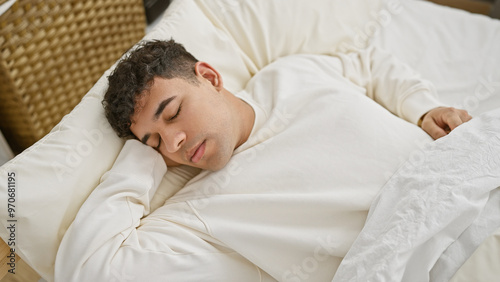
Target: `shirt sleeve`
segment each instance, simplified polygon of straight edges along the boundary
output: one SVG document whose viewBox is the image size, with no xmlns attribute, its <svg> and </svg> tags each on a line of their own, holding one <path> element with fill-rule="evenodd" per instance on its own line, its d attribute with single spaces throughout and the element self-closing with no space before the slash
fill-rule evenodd
<svg viewBox="0 0 500 282">
<path fill-rule="evenodd" d="M 255 266 L 233 251 L 205 240 L 189 227 L 182 224 L 182 220 L 175 220 L 175 214 L 171 219 L 159 216 L 154 212 L 149 214 L 150 202 L 167 169 L 160 154 L 136 140 L 128 140 L 110 171 L 103 176 L 100 183 L 94 190 L 82 206 L 73 222 L 65 234 L 57 253 L 55 267 L 55 281 L 223 281 L 259 281 L 260 273 Z M 188 203 L 179 203 L 177 210 L 190 210 Z"/>
<path fill-rule="evenodd" d="M 366 49 L 338 55 L 342 62 L 344 69 L 344 76 L 356 84 L 366 89 L 368 96 L 383 106 L 394 114 L 412 123 L 417 124 L 418 120 L 427 112 L 432 109 L 443 105 L 436 97 L 436 91 L 434 85 L 429 81 L 422 79 L 418 73 L 392 55 L 372 46 Z"/>
</svg>

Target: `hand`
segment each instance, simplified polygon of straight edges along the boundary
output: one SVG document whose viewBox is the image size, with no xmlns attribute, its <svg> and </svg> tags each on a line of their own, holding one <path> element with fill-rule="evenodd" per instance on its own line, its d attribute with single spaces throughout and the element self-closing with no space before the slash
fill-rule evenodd
<svg viewBox="0 0 500 282">
<path fill-rule="evenodd" d="M 451 107 L 439 107 L 429 111 L 422 117 L 422 121 L 420 125 L 423 130 L 429 134 L 432 138 L 437 139 L 447 135 L 451 131 L 461 124 L 468 121 L 472 119 L 466 110 L 458 109 Z"/>
</svg>

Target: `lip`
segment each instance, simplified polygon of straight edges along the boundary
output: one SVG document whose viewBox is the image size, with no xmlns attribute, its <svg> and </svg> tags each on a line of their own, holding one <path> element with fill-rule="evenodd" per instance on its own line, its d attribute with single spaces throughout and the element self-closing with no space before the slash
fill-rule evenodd
<svg viewBox="0 0 500 282">
<path fill-rule="evenodd" d="M 192 149 L 189 155 L 191 157 L 189 158 L 191 162 L 196 163 L 198 163 L 204 155 L 206 146 L 206 144 L 205 139 L 199 146 L 195 147 L 194 151 L 194 153 Z"/>
</svg>

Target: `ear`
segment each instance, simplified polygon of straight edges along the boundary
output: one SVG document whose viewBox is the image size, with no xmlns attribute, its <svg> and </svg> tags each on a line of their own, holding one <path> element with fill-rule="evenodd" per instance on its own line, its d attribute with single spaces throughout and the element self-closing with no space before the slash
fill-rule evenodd
<svg viewBox="0 0 500 282">
<path fill-rule="evenodd" d="M 205 62 L 197 62 L 195 65 L 195 72 L 198 77 L 202 80 L 208 80 L 217 90 L 218 91 L 222 90 L 223 86 L 223 83 L 222 78 L 218 71 L 213 68 L 212 66 Z"/>
</svg>

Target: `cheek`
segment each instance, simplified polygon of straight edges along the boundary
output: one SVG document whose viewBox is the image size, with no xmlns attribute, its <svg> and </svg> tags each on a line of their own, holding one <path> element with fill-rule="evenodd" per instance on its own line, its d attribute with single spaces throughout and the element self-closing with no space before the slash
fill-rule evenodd
<svg viewBox="0 0 500 282">
<path fill-rule="evenodd" d="M 230 144 L 224 141 L 227 141 L 227 138 L 222 142 L 218 142 L 216 146 L 217 146 L 216 150 L 214 150 L 214 154 L 212 154 L 212 157 L 208 159 L 207 166 L 208 169 L 214 171 L 218 170 L 224 167 L 229 161 L 232 155 L 233 151 L 234 148 L 231 148 Z"/>
<path fill-rule="evenodd" d="M 232 122 L 232 117 L 230 114 L 230 105 L 227 104 L 227 102 L 218 97 L 210 100 L 210 106 L 205 109 L 205 118 L 210 121 L 211 124 L 216 127 L 226 127 Z"/>
<path fill-rule="evenodd" d="M 160 153 L 167 166 L 168 167 L 172 167 L 181 165 L 181 163 L 177 162 L 178 160 L 176 161 L 176 157 L 170 154 L 165 154 L 165 153 L 161 151 Z"/>
<path fill-rule="evenodd" d="M 205 104 L 201 104 L 201 103 L 197 106 L 190 108 L 185 114 L 182 121 L 182 126 L 186 131 L 189 135 L 194 136 L 208 134 L 213 133 L 218 131 L 218 128 L 221 123 L 221 115 L 220 111 L 222 110 L 220 106 L 212 105 L 205 102 Z"/>
<path fill-rule="evenodd" d="M 163 158 L 168 168 L 169 167 L 175 167 L 181 165 L 181 164 L 176 162 L 165 156 L 163 156 Z"/>
<path fill-rule="evenodd" d="M 131 125 L 130 129 L 132 133 L 136 138 L 136 139 L 140 141 L 143 136 L 142 134 L 141 136 L 140 130 L 137 130 L 137 128 L 132 126 Z"/>
</svg>

